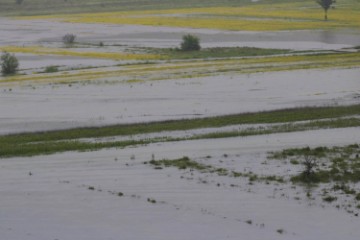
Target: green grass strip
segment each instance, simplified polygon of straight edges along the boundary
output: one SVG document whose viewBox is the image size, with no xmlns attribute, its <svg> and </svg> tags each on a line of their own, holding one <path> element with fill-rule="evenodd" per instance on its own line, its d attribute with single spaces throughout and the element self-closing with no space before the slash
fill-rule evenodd
<svg viewBox="0 0 360 240">
<path fill-rule="evenodd" d="M 189 140 L 220 138 L 246 136 L 269 134 L 300 131 L 333 128 L 360 127 L 360 119 L 356 118 L 333 119 L 318 121 L 311 121 L 307 123 L 290 123 L 294 118 L 286 117 L 288 118 L 276 120 L 286 123 L 279 125 L 262 128 L 251 128 L 240 131 L 224 132 L 219 132 L 200 135 L 196 135 L 192 137 L 176 138 L 166 137 L 168 138 L 157 138 L 142 140 L 135 140 L 104 142 L 83 142 L 74 139 L 85 136 L 81 135 L 75 137 L 73 132 L 73 139 L 65 138 L 66 134 L 70 131 L 77 131 L 81 130 L 87 133 L 91 130 L 99 131 L 104 128 L 108 129 L 109 127 L 98 128 L 78 129 L 42 133 L 10 135 L 1 137 L 0 152 L 0 158 L 20 156 L 31 156 L 49 154 L 68 151 L 93 151 L 106 148 L 112 148 L 117 147 L 121 148 L 129 146 L 138 145 L 161 142 Z M 142 126 L 145 131 L 147 126 L 149 132 L 156 129 L 160 131 L 165 130 L 157 125 L 162 123 L 166 125 L 181 122 L 190 123 L 193 121 L 202 121 L 209 120 L 214 118 L 185 120 L 151 123 L 142 125 L 136 124 L 136 126 Z M 167 128 L 166 130 L 178 130 L 191 129 L 204 127 L 204 124 L 200 125 L 194 125 L 190 128 L 190 124 L 187 126 L 179 125 L 171 129 Z M 285 110 L 271 112 L 255 113 L 253 114 L 278 114 L 282 112 L 284 116 L 288 111 L 293 112 L 295 109 L 283 112 Z M 348 112 L 344 111 L 343 114 L 333 112 L 330 116 L 339 115 L 345 116 Z M 235 124 L 231 121 L 220 123 L 230 125 Z M 156 124 L 156 128 L 150 128 L 152 124 Z M 272 117 L 266 121 L 275 121 Z M 258 123 L 265 120 L 265 119 L 258 119 Z M 314 114 L 307 117 L 314 118 Z M 319 113 L 322 108 L 317 108 Z M 92 137 L 99 137 L 99 132 L 97 135 Z M 321 118 L 319 114 L 316 118 Z M 216 117 L 216 119 L 221 119 L 221 117 Z M 296 116 L 296 113 L 290 116 Z M 180 126 L 184 129 L 178 129 Z M 323 114 L 327 116 L 329 113 Z M 60 137 L 62 141 L 58 141 Z M 18 142 L 14 141 L 18 138 Z M 344 108 L 351 108 L 349 107 L 341 107 Z M 243 116 L 248 116 L 248 113 Z M 124 134 L 125 132 L 118 132 Z M 114 136 L 113 132 L 110 133 Z"/>
<path fill-rule="evenodd" d="M 83 138 L 93 138 L 117 136 L 125 136 L 138 134 L 151 133 L 166 131 L 187 130 L 203 128 L 218 127 L 222 127 L 231 125 L 246 124 L 286 123 L 309 120 L 315 120 L 344 117 L 354 115 L 360 115 L 360 105 L 353 105 L 349 106 L 323 107 L 309 107 L 269 111 L 252 113 L 246 113 L 213 117 L 190 119 L 162 121 L 158 122 L 113 125 L 100 127 L 79 128 L 64 130 L 30 133 L 26 133 L 0 136 L 0 146 L 4 144 L 18 144 L 48 141 L 71 140 Z"/>
</svg>

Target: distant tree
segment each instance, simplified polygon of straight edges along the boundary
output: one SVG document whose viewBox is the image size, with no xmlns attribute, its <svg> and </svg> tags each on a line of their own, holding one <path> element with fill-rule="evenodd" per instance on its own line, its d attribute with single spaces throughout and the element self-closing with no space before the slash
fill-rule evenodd
<svg viewBox="0 0 360 240">
<path fill-rule="evenodd" d="M 181 50 L 184 51 L 197 51 L 201 49 L 199 41 L 199 38 L 190 34 L 183 36 L 183 40 L 181 44 Z"/>
<path fill-rule="evenodd" d="M 1 73 L 5 76 L 6 75 L 13 74 L 17 72 L 19 64 L 17 58 L 13 55 L 7 52 L 3 52 L 0 58 L 1 69 Z"/>
<path fill-rule="evenodd" d="M 327 11 L 330 9 L 331 5 L 335 3 L 337 1 L 335 0 L 316 0 L 316 1 L 324 10 L 324 20 L 326 21 L 328 19 L 327 15 Z"/>
<path fill-rule="evenodd" d="M 64 35 L 62 39 L 64 43 L 64 44 L 69 45 L 73 44 L 76 38 L 76 35 L 72 34 L 68 34 Z"/>
</svg>

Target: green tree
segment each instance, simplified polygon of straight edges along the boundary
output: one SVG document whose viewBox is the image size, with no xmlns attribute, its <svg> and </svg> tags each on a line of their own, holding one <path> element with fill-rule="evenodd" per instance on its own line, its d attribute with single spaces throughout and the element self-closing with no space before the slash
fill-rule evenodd
<svg viewBox="0 0 360 240">
<path fill-rule="evenodd" d="M 189 34 L 185 35 L 184 35 L 182 39 L 183 39 L 182 43 L 181 44 L 181 50 L 184 51 L 197 51 L 201 49 L 199 41 L 199 38 L 193 35 Z"/>
<path fill-rule="evenodd" d="M 331 5 L 335 3 L 337 1 L 335 0 L 316 0 L 316 1 L 324 10 L 324 19 L 326 20 L 328 19 L 327 15 L 327 11 L 330 9 Z"/>
<path fill-rule="evenodd" d="M 16 73 L 18 69 L 19 64 L 17 58 L 13 55 L 7 52 L 3 52 L 0 59 L 1 67 L 1 72 L 4 76 L 7 75 Z"/>
</svg>

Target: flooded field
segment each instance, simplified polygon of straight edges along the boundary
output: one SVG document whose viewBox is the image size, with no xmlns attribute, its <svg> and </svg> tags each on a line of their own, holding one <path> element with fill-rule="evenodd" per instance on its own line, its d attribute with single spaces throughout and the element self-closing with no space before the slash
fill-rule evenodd
<svg viewBox="0 0 360 240">
<path fill-rule="evenodd" d="M 67 6 L 59 3 L 59 15 L 36 16 L 35 12 L 48 13 L 48 9 L 25 5 L 18 11 L 31 8 L 35 16 L 9 17 L 0 16 L 0 50 L 14 54 L 20 63 L 17 74 L 0 76 L 0 235 L 5 239 L 43 240 L 56 239 L 182 239 L 246 239 L 353 240 L 359 237 L 360 184 L 360 145 L 360 40 L 358 4 L 349 10 L 350 0 L 337 10 L 331 9 L 327 26 L 310 1 L 298 4 L 277 2 L 272 6 L 276 11 L 267 11 L 268 4 L 261 1 L 241 1 L 244 7 L 229 7 L 212 0 L 208 7 L 186 8 L 187 0 L 174 9 L 161 9 L 151 5 L 135 11 L 98 13 L 88 9 L 81 12 L 75 4 L 76 14 L 60 15 Z M 180 52 L 182 36 L 192 34 L 200 38 L 201 50 L 197 52 Z M 77 34 L 75 42 L 67 45 L 62 38 L 69 33 Z M 13 9 L 11 3 L 6 3 L 9 10 Z M 228 25 L 229 19 L 237 23 Z"/>
</svg>

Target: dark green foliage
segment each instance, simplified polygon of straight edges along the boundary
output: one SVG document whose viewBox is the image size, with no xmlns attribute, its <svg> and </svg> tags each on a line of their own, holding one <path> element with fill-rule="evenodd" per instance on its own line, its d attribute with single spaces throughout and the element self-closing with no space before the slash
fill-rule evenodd
<svg viewBox="0 0 360 240">
<path fill-rule="evenodd" d="M 57 66 L 48 66 L 44 69 L 46 70 L 43 72 L 48 73 L 58 72 L 59 70 Z"/>
<path fill-rule="evenodd" d="M 330 8 L 336 1 L 334 0 L 316 0 L 316 1 L 324 10 L 324 19 L 326 20 L 328 19 L 327 14 L 327 12 Z"/>
<path fill-rule="evenodd" d="M 3 52 L 0 59 L 1 67 L 1 72 L 4 76 L 7 75 L 14 74 L 17 72 L 19 64 L 17 58 L 13 55 L 7 52 Z"/>
<path fill-rule="evenodd" d="M 360 193 L 358 193 L 355 197 L 356 200 L 359 201 L 360 201 Z"/>
<path fill-rule="evenodd" d="M 156 200 L 151 198 L 149 198 L 146 200 L 150 203 L 155 204 L 156 202 Z"/>
<path fill-rule="evenodd" d="M 342 184 L 336 184 L 333 186 L 333 190 L 336 191 L 341 191 L 346 194 L 352 195 L 356 194 L 356 190 L 354 189 L 352 189 L 347 185 L 344 183 L 340 183 Z"/>
<path fill-rule="evenodd" d="M 330 195 L 328 196 L 323 197 L 323 201 L 331 203 L 332 202 L 337 200 L 337 197 L 331 196 Z"/>
<path fill-rule="evenodd" d="M 351 182 L 355 183 L 360 182 L 360 158 L 358 157 L 360 153 L 360 147 L 357 143 L 342 147 L 334 147 L 332 148 L 320 147 L 312 149 L 311 148 L 291 149 L 284 150 L 280 152 L 271 153 L 271 158 L 276 158 L 283 159 L 289 157 L 293 158 L 296 157 L 305 159 L 303 163 L 305 167 L 303 172 L 291 178 L 292 182 L 317 183 L 322 182 L 326 183 L 332 181 L 339 182 L 343 185 L 335 185 L 333 190 L 341 190 L 347 194 L 355 194 L 354 190 L 345 186 L 344 183 Z M 325 169 L 318 169 L 316 172 L 314 169 L 317 165 L 317 159 L 326 159 L 329 165 L 325 165 Z"/>
<path fill-rule="evenodd" d="M 64 44 L 69 45 L 73 44 L 75 42 L 76 36 L 77 35 L 71 34 L 67 34 L 63 36 L 62 39 Z"/>
<path fill-rule="evenodd" d="M 233 57 L 256 56 L 265 56 L 281 54 L 285 54 L 290 52 L 290 50 L 282 49 L 271 49 L 248 47 L 217 47 L 213 48 L 203 48 L 198 51 L 179 51 L 179 49 L 170 49 L 148 48 L 144 49 L 150 53 L 155 54 L 164 55 L 170 59 L 193 59 L 216 58 L 226 58 Z"/>
<path fill-rule="evenodd" d="M 184 51 L 199 51 L 201 48 L 199 40 L 199 38 L 193 35 L 189 34 L 188 35 L 184 35 L 182 39 L 183 39 L 182 43 L 181 44 L 181 50 Z"/>
<path fill-rule="evenodd" d="M 185 169 L 190 168 L 188 169 L 204 170 L 210 167 L 191 160 L 187 157 L 181 157 L 183 158 L 172 160 L 166 160 L 168 159 L 160 160 L 151 160 L 149 163 L 157 167 L 161 166 L 168 167 L 176 167 L 179 169 Z"/>
</svg>

